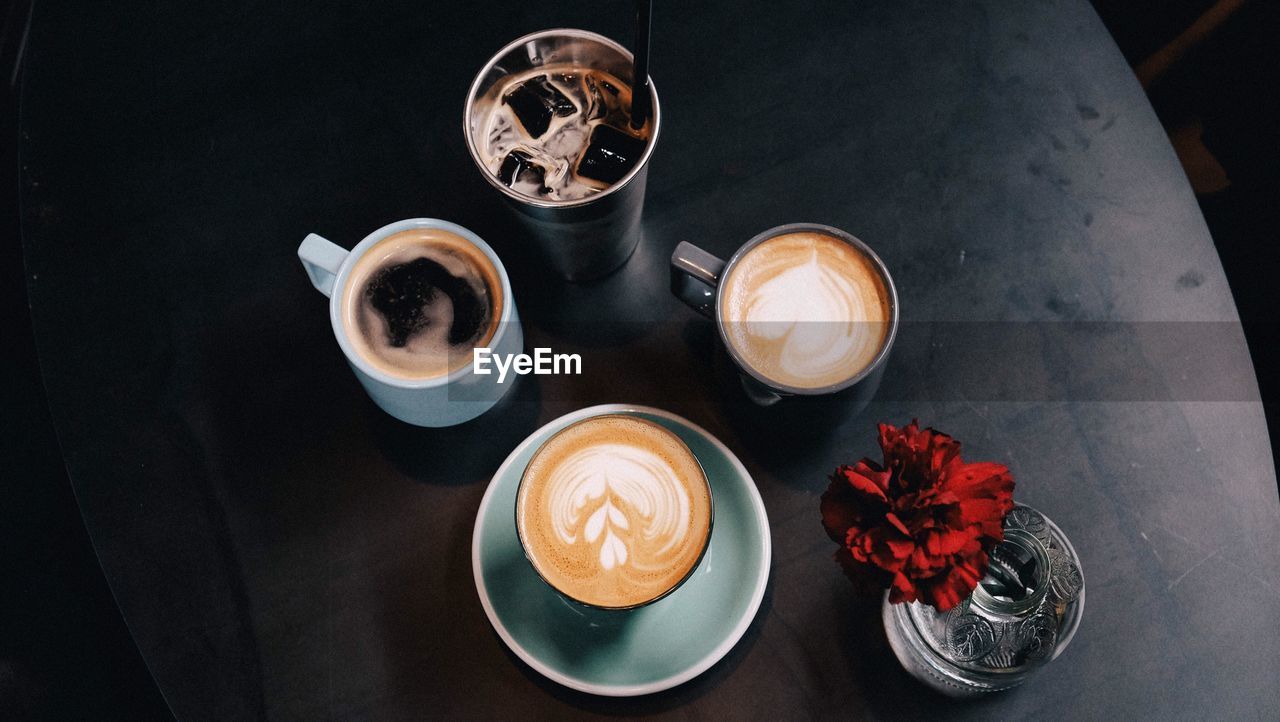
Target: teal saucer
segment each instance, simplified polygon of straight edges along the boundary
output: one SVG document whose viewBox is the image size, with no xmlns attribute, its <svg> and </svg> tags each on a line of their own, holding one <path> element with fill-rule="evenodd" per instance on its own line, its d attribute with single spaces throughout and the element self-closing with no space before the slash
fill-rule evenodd
<svg viewBox="0 0 1280 722">
<path fill-rule="evenodd" d="M 517 656 L 544 676 L 573 689 L 606 696 L 636 696 L 668 689 L 696 677 L 717 662 L 739 641 L 759 609 L 767 583 L 771 549 L 766 512 L 753 480 L 733 453 L 705 430 L 678 416 L 652 407 L 612 404 L 581 409 L 548 423 L 518 445 L 497 470 L 480 504 L 473 537 L 472 560 L 477 593 L 496 632 Z M 697 570 L 679 589 L 656 603 L 631 611 L 591 611 L 564 600 L 539 578 L 525 557 L 517 537 L 514 508 L 518 483 L 534 450 L 553 433 L 575 421 L 606 413 L 630 413 L 663 425 L 681 437 L 703 465 L 712 488 L 715 520 L 709 547 Z"/>
</svg>

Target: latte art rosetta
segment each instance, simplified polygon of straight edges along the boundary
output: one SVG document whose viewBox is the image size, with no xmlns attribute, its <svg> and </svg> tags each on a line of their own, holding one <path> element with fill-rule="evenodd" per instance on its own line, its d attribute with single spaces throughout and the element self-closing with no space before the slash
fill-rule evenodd
<svg viewBox="0 0 1280 722">
<path fill-rule="evenodd" d="M 565 544 L 585 543 L 598 546 L 599 567 L 605 571 L 627 564 L 638 568 L 663 564 L 689 532 L 690 493 L 672 467 L 658 455 L 648 450 L 624 444 L 604 444 L 583 449 L 565 458 L 547 484 L 546 497 L 555 530 Z M 641 558 L 627 551 L 632 544 L 645 545 L 647 553 Z"/>
<path fill-rule="evenodd" d="M 518 529 L 528 557 L 545 580 L 572 598 L 597 606 L 622 607 L 643 603 L 661 596 L 687 576 L 700 557 L 709 533 L 711 512 L 709 487 L 697 461 L 676 435 L 648 421 L 628 416 L 601 416 L 570 426 L 550 439 L 531 459 L 517 496 Z"/>
<path fill-rule="evenodd" d="M 889 311 L 883 282 L 865 257 L 843 241 L 816 233 L 791 233 L 771 239 L 750 250 L 737 264 L 726 281 L 723 318 L 728 339 L 748 364 L 767 377 L 784 384 L 804 388 L 816 388 L 838 383 L 858 373 L 874 359 L 885 339 Z"/>
</svg>

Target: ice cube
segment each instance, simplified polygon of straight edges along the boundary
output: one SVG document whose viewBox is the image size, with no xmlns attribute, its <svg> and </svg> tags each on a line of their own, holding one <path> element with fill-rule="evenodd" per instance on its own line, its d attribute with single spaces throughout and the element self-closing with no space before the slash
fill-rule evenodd
<svg viewBox="0 0 1280 722">
<path fill-rule="evenodd" d="M 610 108 L 596 79 L 590 75 L 584 75 L 583 80 L 583 87 L 587 101 L 587 107 L 583 110 L 584 119 L 588 121 L 604 118 Z"/>
<path fill-rule="evenodd" d="M 625 111 L 622 106 L 619 89 L 606 80 L 587 72 L 582 78 L 581 91 L 586 99 L 586 106 L 583 110 L 583 116 L 586 121 L 599 120 L 605 120 L 609 122 L 617 122 Z"/>
<path fill-rule="evenodd" d="M 535 161 L 529 154 L 521 150 L 513 150 L 504 158 L 498 171 L 498 179 L 509 187 L 514 187 L 517 182 L 534 184 L 539 187 L 544 185 L 546 169 Z"/>
<path fill-rule="evenodd" d="M 540 75 L 520 83 L 503 95 L 503 102 L 510 107 L 521 125 L 531 138 L 539 138 L 546 132 L 553 117 L 568 117 L 578 110 L 569 98 L 550 82 L 546 75 Z"/>
<path fill-rule="evenodd" d="M 577 175 L 610 185 L 620 180 L 634 167 L 642 155 L 646 146 L 646 140 L 631 135 L 610 126 L 601 124 L 594 127 L 586 148 L 578 159 L 576 171 Z"/>
<path fill-rule="evenodd" d="M 575 118 L 560 125 L 558 129 L 547 134 L 542 141 L 541 146 L 542 151 L 552 159 L 561 158 L 567 159 L 571 162 L 582 150 L 587 143 L 589 129 L 586 124 Z"/>
</svg>

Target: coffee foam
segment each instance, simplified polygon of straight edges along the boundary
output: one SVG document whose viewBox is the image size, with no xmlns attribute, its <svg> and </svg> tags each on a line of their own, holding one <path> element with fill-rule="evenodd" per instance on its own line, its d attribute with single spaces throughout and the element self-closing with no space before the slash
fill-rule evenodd
<svg viewBox="0 0 1280 722">
<path fill-rule="evenodd" d="M 495 266 L 485 254 L 467 239 L 442 229 L 416 228 L 394 234 L 378 242 L 358 260 L 344 287 L 342 320 L 353 348 L 369 363 L 383 372 L 400 378 L 421 379 L 442 376 L 471 363 L 471 348 L 486 346 L 492 340 L 502 314 L 503 301 L 500 278 Z M 455 321 L 453 302 L 449 295 L 437 290 L 421 307 L 423 326 L 411 334 L 403 346 L 392 345 L 389 320 L 370 303 L 369 289 L 383 271 L 424 258 L 439 265 L 450 276 L 465 283 L 484 310 L 475 334 L 450 342 L 450 330 Z"/>
<path fill-rule="evenodd" d="M 815 232 L 799 232 L 781 235 L 758 244 L 737 261 L 725 280 L 720 312 L 727 339 L 747 365 L 768 379 L 790 387 L 812 389 L 835 385 L 859 373 L 873 361 L 885 341 L 891 312 L 886 284 L 870 258 L 843 240 Z"/>
<path fill-rule="evenodd" d="M 568 427 L 541 446 L 524 473 L 517 500 L 517 521 L 525 549 L 536 569 L 550 584 L 574 599 L 603 607 L 624 607 L 647 602 L 666 593 L 688 575 L 703 553 L 711 523 L 711 495 L 705 476 L 695 457 L 677 436 L 656 424 L 628 416 L 599 416 Z"/>
</svg>

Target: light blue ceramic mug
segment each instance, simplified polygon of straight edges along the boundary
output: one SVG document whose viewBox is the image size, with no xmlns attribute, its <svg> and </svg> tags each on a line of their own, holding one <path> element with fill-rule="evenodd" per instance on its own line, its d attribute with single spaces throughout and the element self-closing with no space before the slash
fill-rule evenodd
<svg viewBox="0 0 1280 722">
<path fill-rule="evenodd" d="M 496 355 L 520 354 L 523 350 L 523 335 L 508 275 L 501 261 L 489 245 L 468 229 L 443 220 L 419 218 L 395 222 L 372 232 L 349 251 L 316 234 L 309 234 L 298 248 L 298 255 L 313 285 L 329 298 L 329 315 L 335 337 L 353 371 L 373 401 L 388 414 L 407 423 L 427 427 L 451 426 L 473 419 L 493 407 L 514 383 L 510 377 L 500 384 L 498 374 L 475 374 L 472 364 L 463 365 L 445 374 L 428 378 L 400 377 L 378 368 L 358 352 L 343 321 L 345 297 L 349 290 L 348 280 L 361 257 L 381 241 L 397 233 L 415 229 L 437 229 L 449 232 L 469 242 L 491 262 L 501 283 L 501 309 L 497 327 L 486 347 Z"/>
</svg>

